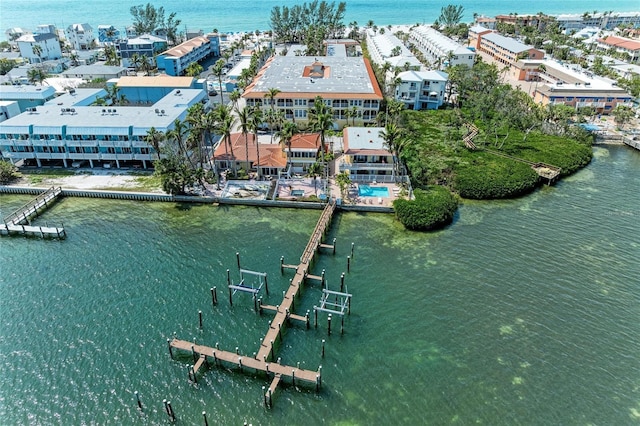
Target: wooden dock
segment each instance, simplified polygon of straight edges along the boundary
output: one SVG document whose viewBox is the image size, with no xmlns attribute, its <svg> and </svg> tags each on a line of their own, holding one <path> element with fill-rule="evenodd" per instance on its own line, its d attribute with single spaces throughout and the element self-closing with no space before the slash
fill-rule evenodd
<svg viewBox="0 0 640 426">
<path fill-rule="evenodd" d="M 39 236 L 43 238 L 57 238 L 61 239 L 66 238 L 64 227 L 34 226 L 30 222 L 33 217 L 39 216 L 42 211 L 48 208 L 51 204 L 55 202 L 62 192 L 61 188 L 52 187 L 39 195 L 33 200 L 18 209 L 14 212 L 3 218 L 3 221 L 0 225 L 0 235 L 30 235 Z"/>
<path fill-rule="evenodd" d="M 316 254 L 320 248 L 329 248 L 335 251 L 335 239 L 333 245 L 322 244 L 322 239 L 330 225 L 336 205 L 334 201 L 330 200 L 325 207 L 302 254 L 299 265 L 283 264 L 285 259 L 281 258 L 281 269 L 295 269 L 295 274 L 280 304 L 276 306 L 270 305 L 263 305 L 260 300 L 258 304 L 260 311 L 269 311 L 275 314 L 255 356 L 244 356 L 239 354 L 205 346 L 178 339 L 168 340 L 169 348 L 171 355 L 173 349 L 191 352 L 193 356 L 194 366 L 189 373 L 195 382 L 197 371 L 211 359 L 216 364 L 223 362 L 232 364 L 244 371 L 244 369 L 263 372 L 269 375 L 273 375 L 271 384 L 265 393 L 264 398 L 265 405 L 272 405 L 272 396 L 282 379 L 290 379 L 291 383 L 295 384 L 297 380 L 316 385 L 316 391 L 321 385 L 321 365 L 317 371 L 306 370 L 286 365 L 275 362 L 274 345 L 278 340 L 282 341 L 282 330 L 291 319 L 304 323 L 309 327 L 309 311 L 304 316 L 294 314 L 295 299 L 299 297 L 301 287 L 306 278 L 324 279 L 324 277 L 310 276 L 308 272 Z"/>
</svg>

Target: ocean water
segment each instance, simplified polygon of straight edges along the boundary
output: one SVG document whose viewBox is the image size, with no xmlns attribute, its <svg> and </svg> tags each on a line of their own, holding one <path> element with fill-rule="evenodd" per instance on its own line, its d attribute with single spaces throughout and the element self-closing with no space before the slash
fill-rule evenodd
<svg viewBox="0 0 640 426">
<path fill-rule="evenodd" d="M 636 0 L 620 0 L 604 2 L 595 0 L 567 0 L 563 1 L 543 0 L 535 2 L 476 0 L 464 0 L 452 2 L 438 2 L 419 0 L 349 0 L 347 4 L 345 24 L 355 21 L 363 26 L 371 19 L 378 25 L 399 24 L 433 23 L 440 13 L 441 8 L 449 4 L 462 5 L 465 11 L 464 21 L 472 21 L 474 13 L 490 16 L 512 13 L 522 14 L 543 12 L 549 14 L 574 13 L 581 14 L 585 12 L 602 11 L 627 12 L 640 10 L 640 3 Z M 97 33 L 97 25 L 113 25 L 123 31 L 126 26 L 131 24 L 130 6 L 148 3 L 118 0 L 93 2 L 78 0 L 1 0 L 0 5 L 0 29 L 2 37 L 8 28 L 19 27 L 32 30 L 39 24 L 54 24 L 60 29 L 74 23 L 89 23 Z M 186 2 L 174 2 L 166 0 L 151 1 L 155 7 L 163 6 L 167 14 L 176 12 L 177 18 L 182 20 L 182 27 L 210 31 L 215 28 L 221 31 L 248 31 L 269 29 L 270 12 L 274 6 L 291 6 L 302 2 L 295 0 L 262 1 L 232 0 L 213 2 L 206 0 L 194 0 Z"/>
<path fill-rule="evenodd" d="M 392 215 L 349 213 L 336 215 L 328 239 L 337 238 L 337 254 L 322 254 L 312 273 L 326 269 L 329 287 L 336 289 L 353 241 L 356 253 L 345 282 L 353 297 L 352 314 L 345 319 L 345 333 L 327 334 L 325 318 L 309 330 L 294 324 L 287 328 L 277 354 L 286 363 L 312 369 L 323 366 L 323 387 L 317 395 L 312 386 L 286 384 L 278 389 L 272 410 L 263 406 L 262 387 L 270 383 L 265 377 L 220 367 L 204 371 L 196 385 L 188 381 L 189 353 L 170 359 L 165 340 L 174 335 L 250 355 L 256 350 L 272 315 L 254 313 L 251 298 L 237 295 L 231 308 L 224 291 L 227 267 L 237 280 L 235 253 L 239 251 L 243 267 L 268 273 L 270 292 L 264 303 L 276 304 L 290 275 L 280 276 L 279 257 L 291 264 L 299 257 L 319 215 L 318 211 L 187 205 L 65 198 L 52 207 L 35 222 L 64 223 L 70 237 L 63 241 L 1 237 L 0 247 L 0 423 L 8 425 L 108 425 L 169 423 L 161 400 L 170 400 L 180 424 L 203 424 L 202 411 L 206 411 L 209 424 L 342 424 L 365 425 L 410 424 L 565 425 L 574 424 L 629 425 L 640 422 L 640 241 L 640 197 L 640 152 L 622 147 L 596 148 L 593 163 L 575 175 L 520 199 L 494 202 L 464 202 L 452 225 L 438 233 L 405 232 Z M 319 302 L 320 288 L 310 283 L 297 302 L 297 313 L 303 313 Z M 30 197 L 0 195 L 0 213 L 5 215 Z M 212 307 L 209 288 L 217 285 L 219 304 Z M 144 409 L 137 410 L 134 392 L 138 390 Z M 204 328 L 198 327 L 198 310 L 203 312 Z M 321 340 L 326 339 L 326 355 L 321 358 Z"/>
</svg>

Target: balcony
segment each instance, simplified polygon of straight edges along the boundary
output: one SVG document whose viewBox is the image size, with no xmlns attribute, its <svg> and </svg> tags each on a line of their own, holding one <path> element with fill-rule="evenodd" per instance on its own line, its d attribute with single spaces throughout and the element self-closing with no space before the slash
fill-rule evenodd
<svg viewBox="0 0 640 426">
<path fill-rule="evenodd" d="M 369 170 L 373 169 L 378 170 L 393 170 L 393 164 L 389 162 L 390 163 L 351 163 L 342 159 L 339 164 L 341 170 Z"/>
<path fill-rule="evenodd" d="M 36 158 L 36 157 L 34 152 L 15 152 L 3 151 L 2 153 L 4 157 L 4 158 L 25 159 L 31 159 Z"/>
</svg>

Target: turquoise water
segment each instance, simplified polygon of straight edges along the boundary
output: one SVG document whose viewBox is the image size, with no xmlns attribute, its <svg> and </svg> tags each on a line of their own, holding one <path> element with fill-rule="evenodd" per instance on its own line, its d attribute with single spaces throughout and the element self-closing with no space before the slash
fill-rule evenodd
<svg viewBox="0 0 640 426">
<path fill-rule="evenodd" d="M 389 191 L 387 187 L 383 187 L 363 185 L 358 185 L 358 191 L 359 195 L 363 197 L 389 197 Z"/>
<path fill-rule="evenodd" d="M 0 238 L 0 414 L 1 424 L 162 424 L 168 421 L 161 400 L 170 399 L 180 424 L 203 424 L 201 411 L 206 411 L 210 424 L 430 424 L 581 424 L 626 425 L 640 422 L 640 262 L 640 197 L 640 152 L 618 147 L 596 149 L 594 162 L 576 175 L 521 199 L 495 202 L 465 202 L 448 229 L 427 234 L 404 231 L 391 215 L 350 213 L 336 215 L 329 238 L 337 237 L 337 254 L 321 254 L 313 273 L 326 269 L 329 286 L 336 289 L 353 241 L 356 252 L 345 284 L 354 297 L 344 333 L 327 336 L 325 321 L 317 328 L 290 327 L 278 352 L 284 362 L 312 369 L 323 366 L 323 388 L 317 396 L 311 386 L 279 388 L 271 411 L 261 401 L 265 378 L 218 367 L 205 372 L 196 385 L 188 381 L 189 354 L 170 359 L 165 340 L 173 335 L 249 354 L 256 351 L 271 316 L 254 314 L 250 297 L 237 297 L 231 308 L 222 289 L 239 251 L 244 268 L 268 272 L 270 294 L 264 303 L 276 303 L 291 275 L 279 276 L 279 257 L 292 264 L 301 254 L 320 211 L 121 202 L 112 200 L 64 199 L 37 220 L 64 223 L 70 237 L 64 241 Z M 321 289 L 309 284 L 298 303 L 299 314 L 318 303 Z M 29 197 L 1 196 L 0 208 L 2 215 L 24 203 Z M 220 303 L 211 307 L 209 288 L 218 286 Z M 139 391 L 144 411 L 137 411 L 134 391 Z M 321 339 L 327 339 L 325 359 L 320 357 Z M 198 310 L 203 310 L 204 329 L 198 327 Z"/>
<path fill-rule="evenodd" d="M 122 32 L 131 22 L 130 7 L 139 3 L 122 0 L 114 0 L 107 2 L 92 2 L 90 10 L 82 0 L 31 0 L 9 1 L 3 0 L 0 4 L 0 36 L 4 38 L 6 29 L 13 27 L 22 27 L 33 31 L 38 24 L 53 24 L 62 30 L 72 23 L 89 23 L 96 33 L 98 25 L 113 25 Z M 182 28 L 210 30 L 214 28 L 224 31 L 249 31 L 269 29 L 270 12 L 274 6 L 291 6 L 302 2 L 294 0 L 271 0 L 267 1 L 229 0 L 214 3 L 204 0 L 194 0 L 187 2 L 177 2 L 166 0 L 158 0 L 151 3 L 157 7 L 163 6 L 167 15 L 173 11 L 182 22 Z M 577 13 L 611 10 L 617 12 L 640 11 L 640 5 L 637 0 L 618 0 L 614 2 L 566 0 L 562 2 L 547 0 L 532 2 L 477 0 L 463 0 L 453 3 L 464 7 L 464 21 L 472 21 L 474 13 L 492 16 L 511 13 L 526 14 L 535 14 L 541 11 L 548 14 Z M 420 0 L 405 0 L 401 2 L 384 0 L 351 0 L 347 2 L 345 24 L 355 21 L 364 26 L 371 19 L 378 25 L 397 24 L 432 23 L 437 19 L 441 10 L 449 2 L 427 2 Z"/>
</svg>

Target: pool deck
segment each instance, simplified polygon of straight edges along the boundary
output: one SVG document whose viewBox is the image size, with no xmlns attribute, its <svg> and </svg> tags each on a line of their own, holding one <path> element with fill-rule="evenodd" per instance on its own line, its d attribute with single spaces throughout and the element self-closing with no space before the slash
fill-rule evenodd
<svg viewBox="0 0 640 426">
<path fill-rule="evenodd" d="M 372 187 L 386 187 L 388 191 L 388 196 L 360 196 L 358 189 L 359 183 L 352 183 L 346 191 L 344 199 L 341 195 L 340 189 L 333 178 L 329 178 L 330 192 L 334 197 L 342 199 L 342 204 L 356 206 L 370 206 L 391 207 L 394 200 L 400 197 L 402 192 L 402 188 L 394 183 L 364 183 L 361 185 L 366 185 Z M 296 200 L 302 197 L 306 198 L 314 195 L 319 196 L 322 194 L 322 190 L 320 180 L 317 180 L 315 186 L 312 178 L 301 178 L 297 179 L 288 180 L 286 184 L 280 185 L 278 189 L 278 198 L 284 200 Z"/>
</svg>

